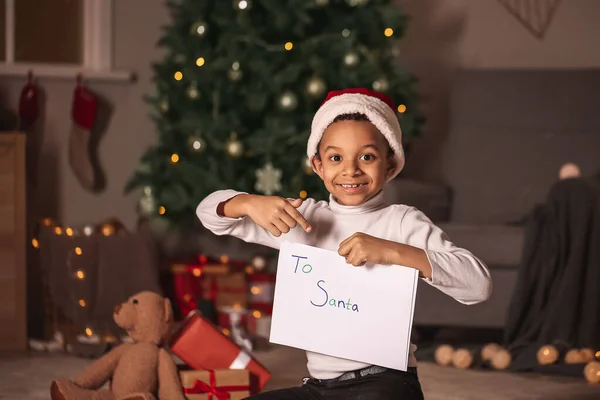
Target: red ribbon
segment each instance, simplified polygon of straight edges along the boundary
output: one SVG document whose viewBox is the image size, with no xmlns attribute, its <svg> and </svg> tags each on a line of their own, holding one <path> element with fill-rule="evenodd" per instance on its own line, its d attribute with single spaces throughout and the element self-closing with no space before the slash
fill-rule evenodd
<svg viewBox="0 0 600 400">
<path fill-rule="evenodd" d="M 208 394 L 208 400 L 212 400 L 214 395 L 219 400 L 228 400 L 230 396 L 229 392 L 242 391 L 249 391 L 251 387 L 244 385 L 216 386 L 216 378 L 214 370 L 208 370 L 210 379 L 210 385 L 200 380 L 195 380 L 193 386 L 190 388 L 184 388 L 184 394 Z"/>
</svg>

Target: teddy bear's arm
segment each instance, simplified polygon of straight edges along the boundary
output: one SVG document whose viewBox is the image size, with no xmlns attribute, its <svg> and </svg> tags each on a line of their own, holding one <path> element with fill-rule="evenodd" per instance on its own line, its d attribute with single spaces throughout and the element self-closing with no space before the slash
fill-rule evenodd
<svg viewBox="0 0 600 400">
<path fill-rule="evenodd" d="M 184 400 L 186 399 L 184 395 L 178 371 L 175 363 L 172 357 L 165 349 L 161 348 L 159 351 L 158 364 L 158 400 Z"/>
<path fill-rule="evenodd" d="M 91 364 L 74 379 L 74 382 L 81 387 L 89 389 L 97 389 L 101 387 L 111 378 L 123 353 L 132 345 L 130 344 L 121 344 Z"/>
</svg>

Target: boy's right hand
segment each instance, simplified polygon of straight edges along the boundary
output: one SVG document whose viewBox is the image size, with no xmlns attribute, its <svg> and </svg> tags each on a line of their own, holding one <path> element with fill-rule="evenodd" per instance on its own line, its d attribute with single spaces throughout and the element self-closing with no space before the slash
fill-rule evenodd
<svg viewBox="0 0 600 400">
<path fill-rule="evenodd" d="M 302 199 L 287 199 L 277 196 L 270 196 L 252 195 L 249 194 L 236 196 L 225 204 L 223 211 L 226 216 L 238 217 L 244 215 L 250 217 L 255 223 L 268 231 L 278 238 L 283 233 L 287 233 L 298 224 L 307 232 L 311 232 L 312 227 L 304 217 L 297 209 L 303 203 Z"/>
</svg>

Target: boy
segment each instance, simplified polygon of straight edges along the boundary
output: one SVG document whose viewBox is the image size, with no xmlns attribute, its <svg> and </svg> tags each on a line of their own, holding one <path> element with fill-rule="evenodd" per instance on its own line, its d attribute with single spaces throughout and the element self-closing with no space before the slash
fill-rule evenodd
<svg viewBox="0 0 600 400">
<path fill-rule="evenodd" d="M 486 300 L 491 295 L 491 279 L 486 266 L 469 252 L 456 246 L 422 213 L 412 206 L 384 204 L 382 187 L 399 173 L 405 163 L 401 142 L 401 131 L 392 99 L 382 94 L 364 88 L 330 92 L 313 119 L 307 152 L 313 169 L 323 181 L 330 194 L 329 202 L 254 195 L 227 190 L 215 192 L 202 201 L 196 211 L 203 225 L 217 235 L 233 235 L 246 241 L 279 248 L 281 239 L 336 251 L 351 265 L 360 266 L 367 262 L 388 265 L 395 264 L 415 268 L 426 282 L 464 304 L 474 304 Z M 262 393 L 252 399 L 346 399 L 424 399 L 416 369 L 415 346 L 411 345 L 408 372 L 402 372 L 307 351 L 309 378 L 299 387 Z"/>
</svg>

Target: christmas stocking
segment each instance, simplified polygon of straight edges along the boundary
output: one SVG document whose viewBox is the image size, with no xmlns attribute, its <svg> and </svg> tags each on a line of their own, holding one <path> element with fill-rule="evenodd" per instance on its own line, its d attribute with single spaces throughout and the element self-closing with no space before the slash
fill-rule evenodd
<svg viewBox="0 0 600 400">
<path fill-rule="evenodd" d="M 82 186 L 86 189 L 91 191 L 95 189 L 97 176 L 92 159 L 94 150 L 91 145 L 92 133 L 96 117 L 98 105 L 98 100 L 95 94 L 85 87 L 79 78 L 74 93 L 72 108 L 72 126 L 69 138 L 69 163 L 75 175 Z"/>
</svg>

